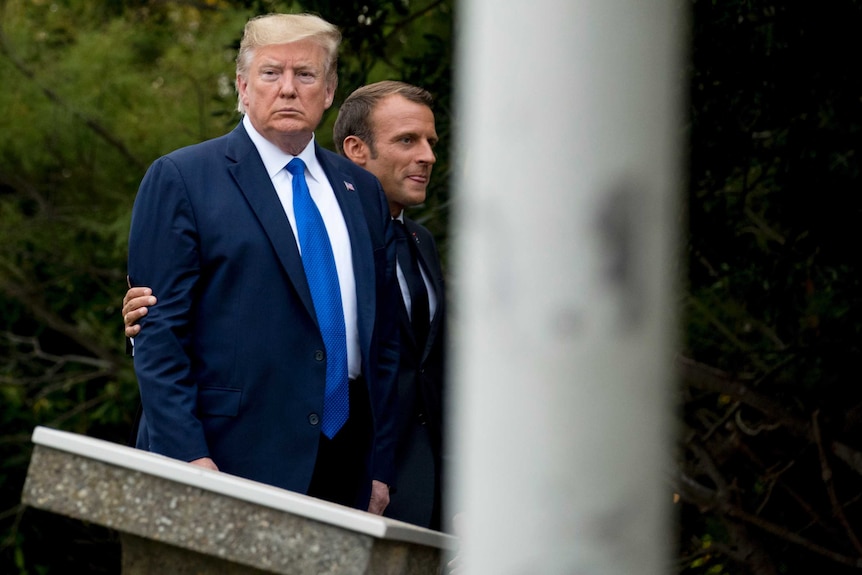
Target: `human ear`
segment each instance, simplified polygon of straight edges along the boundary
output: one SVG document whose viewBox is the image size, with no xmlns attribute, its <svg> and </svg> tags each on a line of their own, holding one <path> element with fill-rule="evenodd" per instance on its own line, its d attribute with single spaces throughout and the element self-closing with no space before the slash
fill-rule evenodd
<svg viewBox="0 0 862 575">
<path fill-rule="evenodd" d="M 367 163 L 369 155 L 369 151 L 368 147 L 364 141 L 355 135 L 352 135 L 345 138 L 342 145 L 344 155 L 354 163 L 361 166 L 365 166 Z"/>
</svg>

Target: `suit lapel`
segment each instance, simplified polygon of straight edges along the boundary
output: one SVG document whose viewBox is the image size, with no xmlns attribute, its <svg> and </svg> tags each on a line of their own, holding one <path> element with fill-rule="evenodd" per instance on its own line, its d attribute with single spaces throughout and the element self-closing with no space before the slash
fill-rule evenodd
<svg viewBox="0 0 862 575">
<path fill-rule="evenodd" d="M 361 350 L 370 349 L 370 345 L 376 311 L 376 289 L 373 247 L 363 207 L 356 188 L 359 185 L 348 171 L 339 170 L 327 156 L 328 153 L 316 144 L 317 157 L 329 180 L 344 217 L 350 239 L 357 300 L 357 318 Z"/>
<path fill-rule="evenodd" d="M 410 240 L 416 242 L 422 266 L 427 274 L 435 293 L 437 303 L 434 315 L 431 319 L 425 349 L 421 351 L 423 360 L 426 351 L 432 347 L 438 331 L 443 311 L 444 301 L 442 278 L 442 271 L 439 265 L 439 260 L 432 242 L 420 240 L 422 235 L 419 225 L 412 220 L 404 217 L 405 226 L 410 236 Z"/>
<path fill-rule="evenodd" d="M 275 190 L 257 151 L 241 124 L 230 134 L 226 156 L 235 163 L 227 167 L 270 240 L 280 262 L 310 315 L 316 321 L 312 298 L 292 229 Z"/>
</svg>

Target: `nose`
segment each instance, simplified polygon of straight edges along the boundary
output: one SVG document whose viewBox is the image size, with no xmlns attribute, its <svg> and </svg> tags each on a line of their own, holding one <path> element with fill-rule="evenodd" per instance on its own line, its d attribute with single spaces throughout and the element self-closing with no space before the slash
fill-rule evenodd
<svg viewBox="0 0 862 575">
<path fill-rule="evenodd" d="M 296 95 L 295 76 L 292 72 L 288 72 L 283 74 L 280 85 L 280 92 L 281 96 L 287 98 L 291 98 Z"/>
<path fill-rule="evenodd" d="M 434 151 L 431 143 L 427 140 L 423 140 L 421 144 L 421 151 L 419 155 L 418 161 L 421 163 L 426 163 L 432 166 L 436 161 L 436 155 Z"/>
</svg>

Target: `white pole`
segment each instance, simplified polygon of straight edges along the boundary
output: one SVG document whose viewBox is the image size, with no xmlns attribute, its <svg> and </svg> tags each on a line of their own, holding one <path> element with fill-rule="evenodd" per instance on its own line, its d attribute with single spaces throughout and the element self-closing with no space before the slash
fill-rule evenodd
<svg viewBox="0 0 862 575">
<path fill-rule="evenodd" d="M 450 443 L 455 455 L 454 494 L 448 511 L 464 513 L 462 561 L 468 574 L 520 575 L 667 574 L 672 545 L 670 473 L 672 365 L 675 326 L 674 299 L 683 85 L 682 55 L 686 18 L 681 6 L 670 0 L 464 0 L 460 3 L 457 72 L 458 167 L 455 181 L 454 287 L 451 409 L 455 419 Z"/>
</svg>

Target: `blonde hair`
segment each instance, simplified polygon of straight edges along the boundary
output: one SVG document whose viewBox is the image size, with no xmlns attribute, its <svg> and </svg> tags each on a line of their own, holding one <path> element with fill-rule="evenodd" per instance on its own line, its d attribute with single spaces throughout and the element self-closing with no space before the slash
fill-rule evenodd
<svg viewBox="0 0 862 575">
<path fill-rule="evenodd" d="M 338 49 L 342 38 L 340 30 L 332 24 L 313 14 L 269 14 L 250 19 L 245 27 L 236 61 L 236 75 L 246 78 L 257 48 L 270 45 L 291 43 L 306 39 L 310 39 L 318 43 L 326 52 L 326 67 L 325 71 L 326 81 L 334 88 L 337 84 L 337 65 Z M 237 110 L 244 115 L 245 109 L 239 94 Z"/>
</svg>

